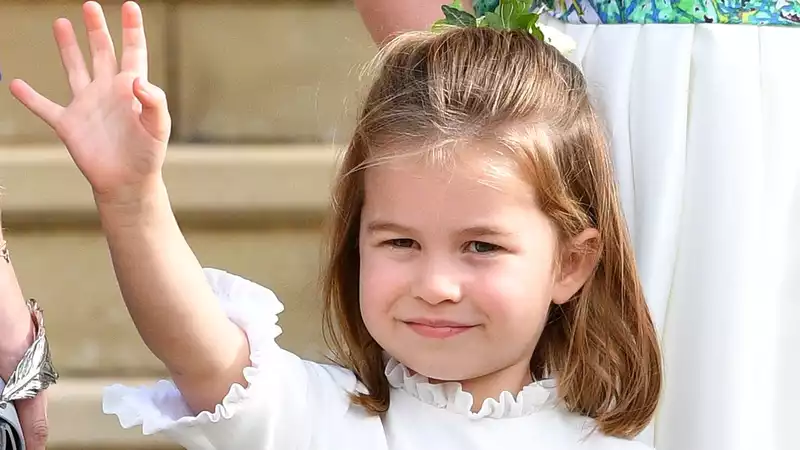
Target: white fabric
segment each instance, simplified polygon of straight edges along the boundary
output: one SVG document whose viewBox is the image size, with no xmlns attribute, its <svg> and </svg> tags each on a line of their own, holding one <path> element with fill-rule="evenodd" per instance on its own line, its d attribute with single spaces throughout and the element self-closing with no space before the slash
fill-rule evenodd
<svg viewBox="0 0 800 450">
<path fill-rule="evenodd" d="M 214 412 L 191 415 L 179 392 L 170 381 L 162 381 L 154 386 L 134 388 L 117 385 L 107 388 L 103 400 L 104 412 L 118 415 L 122 427 L 142 426 L 145 434 L 162 432 L 188 449 L 205 450 L 416 450 L 430 448 L 441 450 L 492 450 L 524 446 L 532 448 L 567 450 L 644 450 L 648 447 L 638 442 L 607 437 L 594 430 L 592 420 L 565 411 L 557 406 L 552 383 L 531 384 L 515 396 L 505 392 L 496 400 L 486 400 L 478 413 L 471 412 L 472 399 L 457 383 L 431 384 L 424 377 L 413 375 L 398 362 L 390 359 L 385 371 L 392 387 L 390 409 L 383 419 L 368 415 L 350 403 L 348 393 L 365 391 L 351 372 L 339 367 L 304 361 L 278 347 L 274 339 L 280 332 L 276 316 L 283 308 L 271 291 L 241 278 L 209 268 L 207 277 L 230 318 L 244 330 L 250 342 L 252 366 L 244 372 L 249 387 L 234 385 Z"/>
<path fill-rule="evenodd" d="M 608 125 L 624 208 L 634 240 L 638 264 L 654 319 L 663 339 L 666 365 L 665 394 L 655 425 L 655 446 L 660 450 L 777 450 L 800 449 L 795 425 L 800 421 L 800 384 L 793 378 L 800 372 L 799 343 L 800 294 L 794 280 L 800 279 L 800 245 L 793 232 L 800 220 L 800 196 L 798 190 L 800 107 L 797 85 L 800 74 L 800 27 L 759 27 L 747 25 L 559 25 L 578 42 L 571 59 L 582 67 L 600 112 Z"/>
</svg>

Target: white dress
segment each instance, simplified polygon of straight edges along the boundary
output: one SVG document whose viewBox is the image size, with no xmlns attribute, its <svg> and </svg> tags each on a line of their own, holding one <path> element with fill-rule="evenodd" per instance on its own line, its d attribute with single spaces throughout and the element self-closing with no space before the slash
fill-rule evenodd
<svg viewBox="0 0 800 450">
<path fill-rule="evenodd" d="M 800 244 L 796 236 L 800 215 L 800 105 L 797 86 L 800 72 L 800 26 L 767 26 L 720 24 L 565 24 L 554 19 L 547 22 L 577 40 L 577 50 L 569 57 L 582 68 L 601 117 L 606 121 L 624 210 L 632 236 L 644 291 L 663 344 L 665 360 L 665 386 L 657 419 L 644 440 L 663 450 L 779 450 L 800 449 L 795 425 L 800 421 L 800 383 L 796 382 L 800 367 L 800 327 L 796 326 L 800 315 Z"/>
<path fill-rule="evenodd" d="M 455 383 L 433 385 L 420 375 L 411 375 L 403 365 L 390 358 L 385 373 L 392 387 L 390 408 L 385 417 L 370 416 L 349 401 L 348 393 L 365 390 L 351 372 L 340 367 L 305 361 L 279 347 L 274 340 L 280 333 L 276 316 L 284 308 L 271 291 L 247 280 L 218 270 L 206 269 L 207 278 L 231 319 L 245 331 L 250 342 L 252 366 L 243 371 L 249 387 L 235 384 L 215 411 L 192 415 L 173 383 L 164 379 L 153 386 L 136 388 L 117 385 L 107 388 L 103 400 L 104 412 L 117 415 L 124 428 L 141 425 L 145 434 L 161 432 L 188 449 L 207 450 L 313 450 L 417 450 L 427 448 L 443 450 L 500 449 L 518 447 L 554 450 L 641 450 L 649 448 L 642 443 L 609 437 L 594 430 L 591 419 L 566 412 L 556 404 L 553 385 L 537 382 L 524 388 L 516 397 L 505 391 L 497 400 L 486 400 L 478 413 L 471 412 L 472 398 Z"/>
</svg>

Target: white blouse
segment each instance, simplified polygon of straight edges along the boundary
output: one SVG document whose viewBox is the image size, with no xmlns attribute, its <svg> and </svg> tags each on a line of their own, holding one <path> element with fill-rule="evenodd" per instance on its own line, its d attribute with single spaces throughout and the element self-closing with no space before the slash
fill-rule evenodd
<svg viewBox="0 0 800 450">
<path fill-rule="evenodd" d="M 193 415 L 173 383 L 164 379 L 149 387 L 110 386 L 104 391 L 103 412 L 117 415 L 122 426 L 128 428 L 141 425 L 145 435 L 162 432 L 187 449 L 216 450 L 417 450 L 427 448 L 442 450 L 502 449 L 511 447 L 568 450 L 644 450 L 649 448 L 642 443 L 605 436 L 594 430 L 592 420 L 566 411 L 555 402 L 555 387 L 542 382 L 530 384 L 515 396 L 506 391 L 496 399 L 486 400 L 478 412 L 472 412 L 472 395 L 461 390 L 459 383 L 431 384 L 423 376 L 410 374 L 406 367 L 390 358 L 385 374 L 392 388 L 389 411 L 382 417 L 368 415 L 363 409 L 350 403 L 348 393 L 365 391 L 352 372 L 341 367 L 306 361 L 280 348 L 274 340 L 281 333 L 276 317 L 284 308 L 270 290 L 242 278 L 215 269 L 206 269 L 207 278 L 231 320 L 243 329 L 250 341 L 252 366 L 243 370 L 248 388 L 235 384 L 214 411 Z"/>
</svg>

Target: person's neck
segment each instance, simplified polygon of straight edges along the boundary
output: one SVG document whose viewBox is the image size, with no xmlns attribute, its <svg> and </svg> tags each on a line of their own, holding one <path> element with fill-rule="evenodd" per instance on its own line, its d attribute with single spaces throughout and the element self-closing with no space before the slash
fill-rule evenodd
<svg viewBox="0 0 800 450">
<path fill-rule="evenodd" d="M 522 361 L 512 366 L 507 367 L 499 371 L 476 378 L 467 380 L 460 381 L 463 390 L 470 393 L 473 398 L 472 411 L 475 412 L 479 411 L 485 400 L 491 398 L 498 399 L 502 392 L 507 391 L 515 395 L 532 382 L 532 378 L 528 361 Z M 437 380 L 431 380 L 431 382 L 437 383 Z"/>
</svg>

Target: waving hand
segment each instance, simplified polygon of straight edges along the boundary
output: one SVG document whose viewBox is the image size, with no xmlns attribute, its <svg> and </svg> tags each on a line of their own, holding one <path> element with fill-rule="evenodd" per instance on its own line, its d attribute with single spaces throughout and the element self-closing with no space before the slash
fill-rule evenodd
<svg viewBox="0 0 800 450">
<path fill-rule="evenodd" d="M 119 64 L 101 6 L 96 2 L 86 2 L 83 8 L 84 18 L 92 59 L 91 74 L 85 63 L 71 23 L 66 19 L 58 19 L 54 25 L 54 34 L 73 95 L 72 101 L 66 106 L 58 105 L 37 92 L 22 80 L 14 80 L 11 85 L 11 93 L 31 111 L 52 127 L 67 148 L 75 163 L 90 183 L 97 198 L 102 201 L 119 202 L 134 201 L 144 187 L 160 174 L 170 133 L 171 123 L 164 92 L 147 81 L 148 63 L 147 48 L 141 10 L 135 2 L 127 2 L 122 6 L 123 50 Z"/>
</svg>

